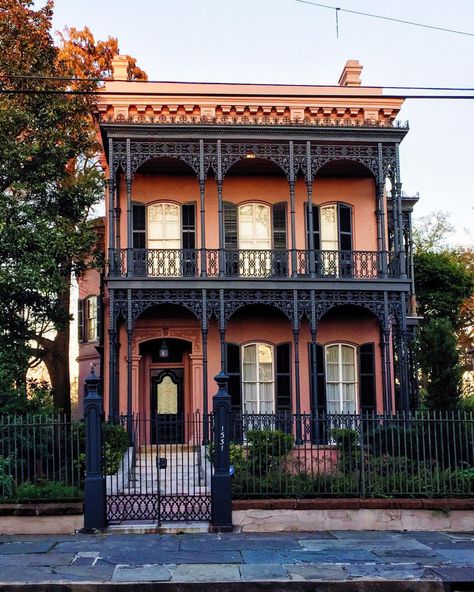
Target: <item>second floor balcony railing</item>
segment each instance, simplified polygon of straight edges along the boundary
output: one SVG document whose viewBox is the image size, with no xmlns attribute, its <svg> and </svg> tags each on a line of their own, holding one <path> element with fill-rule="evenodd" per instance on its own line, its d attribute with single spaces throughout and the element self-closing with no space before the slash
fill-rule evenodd
<svg viewBox="0 0 474 592">
<path fill-rule="evenodd" d="M 267 279 L 302 278 L 316 279 L 354 279 L 358 280 L 391 279 L 403 277 L 400 253 L 371 251 L 295 250 L 189 249 L 117 249 L 111 253 L 109 265 L 109 276 L 116 277 L 147 278 L 194 278 Z"/>
</svg>

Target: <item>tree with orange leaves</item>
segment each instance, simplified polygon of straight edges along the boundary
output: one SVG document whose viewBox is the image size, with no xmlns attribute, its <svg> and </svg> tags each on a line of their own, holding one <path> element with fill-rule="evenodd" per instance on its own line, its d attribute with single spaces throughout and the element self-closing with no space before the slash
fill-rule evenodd
<svg viewBox="0 0 474 592">
<path fill-rule="evenodd" d="M 33 0 L 0 0 L 0 92 L 0 188 L 0 411 L 25 412 L 29 410 L 25 384 L 26 371 L 33 358 L 44 362 L 50 375 L 54 405 L 58 409 L 70 414 L 69 341 L 71 275 L 80 273 L 97 239 L 91 227 L 88 214 L 103 196 L 102 170 L 97 165 L 97 140 L 90 112 L 92 101 L 88 95 L 70 95 L 71 77 L 76 77 L 75 87 L 93 91 L 97 83 L 84 80 L 90 77 L 104 78 L 110 74 L 110 63 L 118 45 L 114 39 L 96 43 L 90 31 L 71 30 L 63 35 L 60 49 L 55 45 L 52 35 L 53 2 L 48 0 L 42 8 L 35 8 Z M 145 76 L 137 67 L 135 76 Z"/>
</svg>

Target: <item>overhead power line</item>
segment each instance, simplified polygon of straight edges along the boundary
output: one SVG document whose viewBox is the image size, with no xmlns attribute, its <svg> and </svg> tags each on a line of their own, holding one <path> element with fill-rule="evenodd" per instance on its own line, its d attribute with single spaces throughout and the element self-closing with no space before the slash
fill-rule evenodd
<svg viewBox="0 0 474 592">
<path fill-rule="evenodd" d="M 196 84 L 209 86 L 214 85 L 251 86 L 256 84 L 263 87 L 279 87 L 324 88 L 335 88 L 339 89 L 344 88 L 337 84 L 304 84 L 270 83 L 238 82 L 229 82 L 215 81 L 211 82 L 195 81 L 142 80 L 113 81 L 113 79 L 101 78 L 58 77 L 50 76 L 24 75 L 0 75 L 0 81 L 5 80 L 27 80 L 50 81 L 75 82 L 77 83 L 84 82 L 104 83 L 111 82 L 120 82 L 150 84 Z M 384 90 L 388 89 L 395 90 L 414 90 L 429 91 L 474 92 L 474 87 L 432 86 L 389 85 L 388 85 L 360 85 L 358 89 Z"/>
<path fill-rule="evenodd" d="M 21 94 L 30 95 L 68 95 L 111 96 L 156 97 L 162 95 L 166 96 L 170 93 L 163 93 L 140 91 L 137 92 L 129 91 L 73 90 L 41 89 L 0 89 L 0 94 L 11 95 Z M 344 99 L 352 98 L 361 100 L 366 99 L 398 99 L 405 100 L 407 99 L 468 100 L 474 99 L 474 94 L 389 94 L 331 93 L 325 94 L 315 95 L 323 98 Z M 192 93 L 193 96 L 200 97 L 218 96 L 221 97 L 236 97 L 243 96 L 248 97 L 249 93 L 199 92 L 201 93 Z M 282 98 L 283 94 L 271 93 L 250 93 L 256 97 L 269 97 Z M 283 97 L 301 97 L 301 93 L 294 93 L 288 92 Z M 172 96 L 189 96 L 189 92 L 173 92 Z"/>
<path fill-rule="evenodd" d="M 311 1 L 309 0 L 294 0 L 297 2 L 336 11 L 336 17 L 338 12 L 344 12 L 361 16 L 389 21 L 414 26 L 455 34 L 474 37 L 474 33 L 457 30 L 418 22 L 405 20 L 392 17 L 348 9 L 343 8 Z"/>
</svg>

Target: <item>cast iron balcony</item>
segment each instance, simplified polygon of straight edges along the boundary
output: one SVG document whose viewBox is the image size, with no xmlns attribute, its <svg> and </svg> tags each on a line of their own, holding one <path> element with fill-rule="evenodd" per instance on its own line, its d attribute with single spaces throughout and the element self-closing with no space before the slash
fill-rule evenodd
<svg viewBox="0 0 474 592">
<path fill-rule="evenodd" d="M 109 277 L 148 278 L 216 278 L 239 279 L 283 279 L 292 278 L 329 280 L 334 279 L 353 279 L 357 280 L 396 279 L 402 277 L 400 253 L 371 251 L 287 250 L 197 249 L 117 249 L 111 253 L 109 268 Z"/>
</svg>

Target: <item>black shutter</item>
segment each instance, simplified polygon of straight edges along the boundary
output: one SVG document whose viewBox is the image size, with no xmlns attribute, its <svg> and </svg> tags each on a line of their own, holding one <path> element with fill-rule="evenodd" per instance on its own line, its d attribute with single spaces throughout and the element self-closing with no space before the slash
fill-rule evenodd
<svg viewBox="0 0 474 592">
<path fill-rule="evenodd" d="M 322 444 L 327 443 L 328 439 L 328 427 L 322 417 L 326 411 L 326 384 L 325 375 L 324 352 L 324 347 L 316 343 L 316 368 L 315 368 L 312 344 L 310 342 L 309 347 L 310 371 L 310 382 L 311 408 L 313 416 L 311 434 L 312 442 Z M 317 407 L 315 411 L 314 406 L 315 399 Z M 316 369 L 316 381 L 314 373 Z M 313 392 L 316 385 L 316 393 Z"/>
<path fill-rule="evenodd" d="M 182 249 L 195 249 L 196 241 L 196 207 L 194 203 L 184 204 L 182 207 Z"/>
<path fill-rule="evenodd" d="M 78 341 L 83 343 L 84 339 L 84 300 L 79 299 L 78 302 L 77 316 L 78 328 Z"/>
<path fill-rule="evenodd" d="M 276 428 L 290 434 L 292 429 L 291 408 L 292 401 L 291 390 L 291 347 L 289 343 L 286 343 L 276 346 L 276 412 L 282 416 L 288 416 L 288 418 L 280 417 L 276 423 Z"/>
<path fill-rule="evenodd" d="M 145 206 L 144 204 L 132 204 L 132 219 L 133 249 L 146 249 L 146 229 Z"/>
<path fill-rule="evenodd" d="M 240 345 L 226 343 L 226 348 L 225 369 L 228 376 L 228 390 L 231 400 L 232 412 L 237 413 L 242 413 L 241 382 Z"/>
<path fill-rule="evenodd" d="M 197 276 L 198 267 L 197 254 L 195 250 L 196 240 L 196 207 L 194 203 L 183 204 L 182 209 L 182 247 L 183 251 L 182 266 L 182 272 L 184 276 Z"/>
<path fill-rule="evenodd" d="M 374 412 L 376 408 L 375 366 L 375 348 L 374 343 L 367 343 L 360 346 L 359 351 L 359 370 L 360 374 L 359 379 L 359 384 L 360 412 Z"/>
<path fill-rule="evenodd" d="M 339 239 L 339 250 L 344 251 L 352 251 L 352 211 L 351 207 L 343 204 L 338 204 L 338 217 Z"/>
<path fill-rule="evenodd" d="M 223 202 L 224 231 L 225 264 L 225 272 L 226 276 L 237 276 L 239 268 L 239 259 L 237 251 L 238 247 L 238 232 L 237 209 L 237 205 L 230 202 Z"/>
<path fill-rule="evenodd" d="M 317 413 L 321 413 L 326 412 L 326 388 L 325 375 L 324 352 L 324 347 L 319 344 L 316 344 L 316 381 L 314 379 L 314 372 L 315 366 L 313 356 L 313 349 L 310 342 L 309 347 L 310 371 L 311 408 L 314 412 L 314 401 L 317 400 Z M 317 399 L 315 398 L 314 387 L 315 381 L 316 383 L 316 393 Z"/>
<path fill-rule="evenodd" d="M 313 241 L 315 250 L 320 250 L 320 215 L 319 206 L 313 204 L 312 208 L 313 216 Z M 305 206 L 306 228 L 306 241 L 307 247 L 309 250 L 309 211 L 308 204 L 306 201 Z"/>
<path fill-rule="evenodd" d="M 282 252 L 276 253 L 274 252 L 271 259 L 272 261 L 272 275 L 278 277 L 288 277 L 288 264 L 287 239 L 286 210 L 286 202 L 281 202 L 273 205 L 272 212 L 273 242 L 273 250 Z"/>
<path fill-rule="evenodd" d="M 289 342 L 276 346 L 276 409 L 277 413 L 291 413 L 291 350 Z"/>
<path fill-rule="evenodd" d="M 285 250 L 287 246 L 286 212 L 286 202 L 279 202 L 281 203 L 274 204 L 272 210 L 273 234 L 273 248 L 276 250 Z"/>
<path fill-rule="evenodd" d="M 223 202 L 224 226 L 224 243 L 225 249 L 238 249 L 238 237 L 237 214 L 237 205 L 233 203 L 229 202 Z"/>
<path fill-rule="evenodd" d="M 343 277 L 352 277 L 352 211 L 350 207 L 343 204 L 338 204 L 339 251 L 342 251 L 339 258 L 340 270 L 340 275 Z"/>
</svg>

